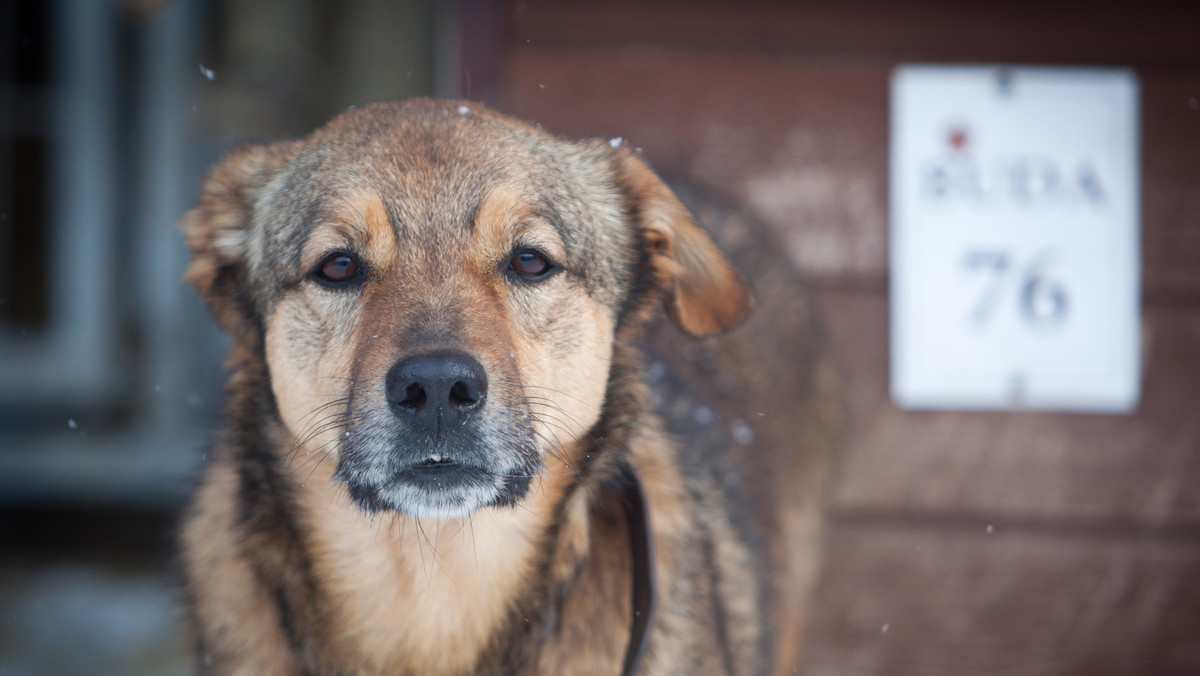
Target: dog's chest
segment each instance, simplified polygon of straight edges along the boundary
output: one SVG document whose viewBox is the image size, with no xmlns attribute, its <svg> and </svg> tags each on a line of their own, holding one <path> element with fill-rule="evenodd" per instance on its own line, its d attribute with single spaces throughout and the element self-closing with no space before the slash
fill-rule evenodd
<svg viewBox="0 0 1200 676">
<path fill-rule="evenodd" d="M 520 598 L 534 573 L 536 525 L 520 522 L 531 517 L 516 510 L 500 515 L 481 513 L 466 521 L 422 521 L 391 515 L 369 519 L 345 505 L 341 513 L 324 512 L 315 523 L 314 567 L 332 616 L 326 618 L 335 634 L 329 644 L 334 662 L 370 664 L 381 673 L 462 673 L 474 670 L 476 661 L 507 619 L 514 598 Z"/>
</svg>

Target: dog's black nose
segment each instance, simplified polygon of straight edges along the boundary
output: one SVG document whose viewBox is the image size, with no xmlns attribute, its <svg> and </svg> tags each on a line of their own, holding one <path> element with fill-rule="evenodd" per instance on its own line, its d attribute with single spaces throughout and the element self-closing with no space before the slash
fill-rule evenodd
<svg viewBox="0 0 1200 676">
<path fill-rule="evenodd" d="M 387 375 L 386 396 L 396 414 L 423 431 L 431 434 L 435 433 L 444 425 L 461 424 L 482 405 L 487 393 L 487 376 L 481 364 L 470 356 L 460 353 L 436 353 L 407 358 L 395 364 Z"/>
</svg>

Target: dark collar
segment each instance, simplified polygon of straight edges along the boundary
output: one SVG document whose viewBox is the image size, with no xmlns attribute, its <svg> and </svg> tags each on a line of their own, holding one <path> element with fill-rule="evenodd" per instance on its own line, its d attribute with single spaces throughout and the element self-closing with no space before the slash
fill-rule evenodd
<svg viewBox="0 0 1200 676">
<path fill-rule="evenodd" d="M 624 508 L 630 542 L 632 569 L 632 613 L 629 640 L 622 669 L 621 676 L 634 676 L 637 672 L 649 641 L 657 605 L 657 587 L 655 563 L 655 543 L 648 503 L 643 484 L 637 471 L 626 461 L 620 463 L 620 472 L 613 487 L 621 499 Z"/>
</svg>

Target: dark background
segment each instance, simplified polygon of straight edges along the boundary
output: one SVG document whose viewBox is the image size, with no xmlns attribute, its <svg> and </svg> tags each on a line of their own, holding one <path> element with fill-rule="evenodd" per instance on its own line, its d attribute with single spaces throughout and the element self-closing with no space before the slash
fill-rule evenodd
<svg viewBox="0 0 1200 676">
<path fill-rule="evenodd" d="M 187 673 L 190 664 L 169 564 L 172 525 L 199 466 L 220 399 L 223 342 L 191 291 L 178 283 L 187 258 L 173 223 L 194 202 L 203 172 L 231 142 L 300 136 L 350 105 L 421 94 L 470 97 L 570 136 L 622 136 L 664 174 L 696 183 L 737 202 L 776 231 L 814 290 L 846 383 L 849 426 L 829 482 L 826 543 L 807 645 L 806 674 L 1200 674 L 1200 5 L 1162 2 L 895 2 L 535 1 L 231 0 L 9 0 L 0 6 L 0 674 Z M 887 395 L 887 216 L 888 76 L 896 64 L 919 62 L 1133 67 L 1141 84 L 1143 388 L 1140 406 L 1131 416 L 900 411 Z"/>
</svg>

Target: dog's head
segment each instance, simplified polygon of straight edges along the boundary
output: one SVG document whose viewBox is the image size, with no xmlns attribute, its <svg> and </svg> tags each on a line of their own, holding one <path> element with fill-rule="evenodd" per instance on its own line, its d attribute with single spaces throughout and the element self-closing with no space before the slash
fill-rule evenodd
<svg viewBox="0 0 1200 676">
<path fill-rule="evenodd" d="M 617 334 L 639 321 L 650 301 L 662 297 L 671 316 L 685 331 L 701 336 L 738 323 L 749 307 L 749 294 L 737 275 L 675 197 L 633 153 L 603 140 L 564 141 L 474 104 L 415 100 L 351 110 L 303 141 L 237 148 L 213 170 L 197 207 L 182 219 L 193 258 L 188 274 L 223 327 L 241 344 L 263 354 L 280 418 L 297 441 L 295 453 L 334 456 L 339 478 L 362 508 L 428 516 L 462 517 L 481 507 L 518 501 L 551 458 L 569 464 L 577 442 L 600 419 Z"/>
</svg>

